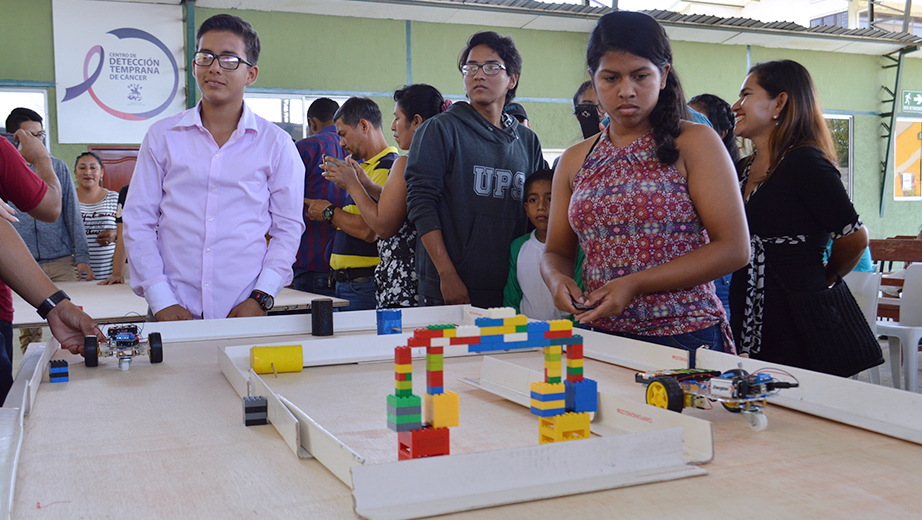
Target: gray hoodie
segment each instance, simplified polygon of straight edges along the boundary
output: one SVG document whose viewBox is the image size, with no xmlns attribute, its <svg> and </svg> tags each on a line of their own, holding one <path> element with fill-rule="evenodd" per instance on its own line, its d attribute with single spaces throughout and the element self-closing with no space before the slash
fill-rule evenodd
<svg viewBox="0 0 922 520">
<path fill-rule="evenodd" d="M 446 111 L 424 122 L 415 133 L 409 153 L 406 171 L 408 218 L 416 227 L 420 236 L 435 230 L 441 230 L 448 255 L 466 286 L 473 305 L 483 307 L 501 307 L 507 274 L 511 242 L 525 232 L 526 220 L 523 204 L 524 179 L 545 165 L 539 141 L 535 134 L 507 114 L 503 114 L 503 129 L 495 127 L 466 102 L 457 102 Z M 442 300 L 439 275 L 421 241 L 417 251 L 417 266 L 421 296 Z"/>
<path fill-rule="evenodd" d="M 18 222 L 13 225 L 38 263 L 47 262 L 71 255 L 75 255 L 75 263 L 89 263 L 88 245 L 73 179 L 67 165 L 60 159 L 52 157 L 53 168 L 62 189 L 62 202 L 61 215 L 55 223 L 40 222 L 17 209 Z"/>
</svg>

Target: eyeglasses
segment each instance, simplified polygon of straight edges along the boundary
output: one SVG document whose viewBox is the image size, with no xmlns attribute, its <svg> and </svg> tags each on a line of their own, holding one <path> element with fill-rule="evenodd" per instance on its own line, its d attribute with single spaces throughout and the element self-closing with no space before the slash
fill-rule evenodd
<svg viewBox="0 0 922 520">
<path fill-rule="evenodd" d="M 461 67 L 462 74 L 466 76 L 471 76 L 476 75 L 477 71 L 482 70 L 486 76 L 493 76 L 499 74 L 499 72 L 507 69 L 503 64 L 489 63 L 484 65 L 472 64 L 466 64 Z"/>
<path fill-rule="evenodd" d="M 29 132 L 32 136 L 42 140 L 45 138 L 46 134 L 46 132 L 44 131 L 40 131 L 42 132 L 36 133 Z"/>
<path fill-rule="evenodd" d="M 205 52 L 196 52 L 192 61 L 198 66 L 207 67 L 211 66 L 217 57 L 219 67 L 226 70 L 234 70 L 238 69 L 241 63 L 251 66 L 253 64 L 235 55 L 223 54 L 216 54 Z"/>
</svg>

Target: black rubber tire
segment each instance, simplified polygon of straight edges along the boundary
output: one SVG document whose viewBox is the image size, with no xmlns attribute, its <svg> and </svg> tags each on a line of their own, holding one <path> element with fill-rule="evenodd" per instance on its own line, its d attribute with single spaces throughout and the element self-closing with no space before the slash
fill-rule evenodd
<svg viewBox="0 0 922 520">
<path fill-rule="evenodd" d="M 99 352 L 98 343 L 98 338 L 95 336 L 85 336 L 84 348 L 85 366 L 88 367 L 98 367 L 98 356 Z"/>
<path fill-rule="evenodd" d="M 150 361 L 152 364 L 157 363 L 161 363 L 163 360 L 163 352 L 161 334 L 157 332 L 153 332 L 148 336 Z"/>
<path fill-rule="evenodd" d="M 684 408 L 684 393 L 681 386 L 675 378 L 670 376 L 656 376 L 650 383 L 647 390 L 647 404 L 664 408 L 676 412 L 681 413 Z M 662 389 L 665 393 L 665 403 L 658 403 L 650 402 L 651 390 L 650 386 L 661 385 Z"/>
</svg>

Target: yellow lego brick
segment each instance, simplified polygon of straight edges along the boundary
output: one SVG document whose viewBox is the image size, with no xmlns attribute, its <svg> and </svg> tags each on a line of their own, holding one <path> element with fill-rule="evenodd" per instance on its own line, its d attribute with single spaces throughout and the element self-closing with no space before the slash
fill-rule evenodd
<svg viewBox="0 0 922 520">
<path fill-rule="evenodd" d="M 443 337 L 446 338 L 451 338 L 456 337 L 456 330 L 455 328 L 451 328 L 449 329 L 444 329 L 443 332 Z"/>
<path fill-rule="evenodd" d="M 273 365 L 276 372 L 300 372 L 303 368 L 303 357 L 301 345 L 288 345 L 284 346 L 255 346 L 250 349 L 250 367 L 258 374 L 273 373 Z"/>
<path fill-rule="evenodd" d="M 561 377 L 562 371 L 560 367 L 559 366 L 555 368 L 546 368 L 546 377 L 549 378 L 557 377 Z"/>
<path fill-rule="evenodd" d="M 544 353 L 547 354 L 561 354 L 562 352 L 562 347 L 558 345 L 554 346 L 544 347 Z"/>
<path fill-rule="evenodd" d="M 568 359 L 566 361 L 566 366 L 572 368 L 580 368 L 584 367 L 584 360 L 585 359 L 582 358 L 578 359 L 572 359 L 574 360 Z"/>
<path fill-rule="evenodd" d="M 398 373 L 412 373 L 412 364 L 395 364 L 395 372 Z"/>
<path fill-rule="evenodd" d="M 567 413 L 560 415 L 549 417 L 541 417 L 539 423 L 539 444 L 554 442 L 558 442 L 590 438 L 590 419 L 588 411 L 583 413 Z"/>
<path fill-rule="evenodd" d="M 530 385 L 530 391 L 533 392 L 546 395 L 546 394 L 565 393 L 565 385 L 562 383 L 554 383 L 554 384 L 543 382 L 532 382 Z"/>
<path fill-rule="evenodd" d="M 412 381 L 395 381 L 395 389 L 400 390 L 412 390 Z"/>
<path fill-rule="evenodd" d="M 531 399 L 530 406 L 541 410 L 558 409 L 565 409 L 565 400 L 553 401 L 542 402 L 535 399 Z"/>
<path fill-rule="evenodd" d="M 572 330 L 573 326 L 572 321 L 568 320 L 552 320 L 548 321 L 551 331 Z"/>
<path fill-rule="evenodd" d="M 513 325 L 508 326 L 504 325 L 505 326 L 487 327 L 481 327 L 481 335 L 496 335 L 509 334 L 516 333 L 516 327 Z"/>
<path fill-rule="evenodd" d="M 520 313 L 514 317 L 504 319 L 504 326 L 509 326 L 526 325 L 528 322 L 528 318 Z"/>
<path fill-rule="evenodd" d="M 424 399 L 424 422 L 435 428 L 446 427 L 454 427 L 459 425 L 459 396 L 457 393 L 445 390 L 442 394 L 433 395 L 425 394 Z"/>
</svg>

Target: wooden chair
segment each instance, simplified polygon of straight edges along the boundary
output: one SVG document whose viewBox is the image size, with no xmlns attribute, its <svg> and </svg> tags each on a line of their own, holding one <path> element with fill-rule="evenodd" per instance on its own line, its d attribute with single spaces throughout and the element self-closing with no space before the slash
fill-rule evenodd
<svg viewBox="0 0 922 520">
<path fill-rule="evenodd" d="M 879 271 L 892 270 L 894 262 L 922 262 L 922 241 L 914 238 L 890 238 L 886 239 L 873 239 L 868 242 L 871 252 L 872 260 L 877 263 Z M 878 317 L 899 320 L 900 299 L 885 296 L 880 298 L 878 305 Z M 904 279 L 896 278 L 891 278 L 884 276 L 881 280 L 881 286 L 891 286 L 902 287 Z"/>
</svg>

